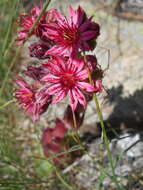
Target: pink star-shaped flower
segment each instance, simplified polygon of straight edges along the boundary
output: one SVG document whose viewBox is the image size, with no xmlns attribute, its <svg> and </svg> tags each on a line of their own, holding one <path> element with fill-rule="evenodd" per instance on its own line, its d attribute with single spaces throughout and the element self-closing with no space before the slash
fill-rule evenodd
<svg viewBox="0 0 143 190">
<path fill-rule="evenodd" d="M 46 52 L 49 54 L 53 54 L 66 55 L 70 56 L 71 54 L 74 55 L 80 50 L 85 51 L 92 50 L 94 47 L 96 38 L 99 36 L 99 32 L 100 28 L 98 24 L 92 21 L 92 17 L 88 18 L 86 14 L 83 9 L 79 6 L 77 10 L 73 10 L 71 6 L 69 6 L 69 17 L 68 19 L 60 13 L 56 11 L 57 15 L 57 22 L 48 25 L 47 31 L 46 31 L 50 39 L 54 41 L 55 42 L 55 46 L 54 46 L 49 50 Z"/>
<path fill-rule="evenodd" d="M 75 110 L 77 106 L 78 102 L 85 107 L 86 105 L 86 99 L 84 95 L 84 93 L 93 92 L 95 91 L 95 88 L 85 80 L 88 79 L 88 73 L 87 69 L 84 68 L 84 62 L 82 59 L 78 60 L 73 60 L 71 59 L 65 60 L 62 58 L 58 57 L 52 59 L 46 64 L 44 65 L 49 69 L 49 73 L 42 78 L 41 81 L 46 83 L 47 88 L 46 93 L 47 93 L 54 96 L 52 102 L 54 104 L 61 102 L 63 99 L 67 94 L 69 95 L 70 103 L 72 110 Z"/>
<path fill-rule="evenodd" d="M 51 96 L 50 96 L 47 94 L 46 94 L 44 89 L 40 89 L 39 91 L 35 91 L 38 90 L 33 87 L 28 84 L 27 84 L 23 78 L 19 77 L 19 79 L 14 82 L 20 87 L 20 88 L 15 91 L 15 96 L 21 106 L 25 111 L 27 114 L 28 115 L 32 117 L 32 119 L 34 122 L 39 119 L 40 114 L 41 114 L 46 111 L 51 101 Z"/>
</svg>

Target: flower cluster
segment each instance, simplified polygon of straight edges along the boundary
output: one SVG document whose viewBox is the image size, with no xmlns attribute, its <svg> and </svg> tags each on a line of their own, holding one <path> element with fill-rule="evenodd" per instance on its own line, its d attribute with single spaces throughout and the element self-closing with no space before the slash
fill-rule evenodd
<svg viewBox="0 0 143 190">
<path fill-rule="evenodd" d="M 100 33 L 100 28 L 98 24 L 93 21 L 93 17 L 88 17 L 83 9 L 79 6 L 77 10 L 75 10 L 69 5 L 69 16 L 67 17 L 61 14 L 58 10 L 54 9 L 49 10 L 44 13 L 35 27 L 35 28 L 32 27 L 38 17 L 39 17 L 42 7 L 35 6 L 30 12 L 29 14 L 22 14 L 19 18 L 19 22 L 20 29 L 18 32 L 18 36 L 16 40 L 18 44 L 22 44 L 27 40 L 30 35 L 36 36 L 37 40 L 30 44 L 29 49 L 29 55 L 39 60 L 38 64 L 29 66 L 25 69 L 23 77 L 19 76 L 14 82 L 20 87 L 15 92 L 15 96 L 21 106 L 34 122 L 39 119 L 40 115 L 46 111 L 50 105 L 62 102 L 65 98 L 67 96 L 69 100 L 69 104 L 65 113 L 64 119 L 70 127 L 73 125 L 73 119 L 71 119 L 72 112 L 74 112 L 77 120 L 77 126 L 80 127 L 83 121 L 85 111 L 88 103 L 92 98 L 93 93 L 101 92 L 102 88 L 102 81 L 103 73 L 99 66 L 95 55 L 91 55 L 87 52 L 94 50 L 96 46 L 96 40 Z M 48 147 L 55 152 L 60 152 L 61 150 L 57 144 L 57 141 L 61 143 L 63 136 L 57 131 L 62 127 L 58 119 L 55 129 L 47 129 L 44 132 L 52 137 L 48 137 L 48 142 L 45 143 L 45 134 L 42 141 L 44 147 Z M 54 147 L 51 143 L 53 142 L 52 135 L 54 138 Z M 62 128 L 64 131 L 63 135 L 67 129 Z M 48 153 L 46 148 L 46 155 L 50 155 Z M 30 80 L 26 82 L 29 76 Z"/>
</svg>

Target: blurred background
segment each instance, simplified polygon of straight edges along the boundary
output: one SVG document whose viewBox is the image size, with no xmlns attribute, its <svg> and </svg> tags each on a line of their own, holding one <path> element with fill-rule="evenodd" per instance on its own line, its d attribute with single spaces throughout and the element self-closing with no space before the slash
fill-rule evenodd
<svg viewBox="0 0 143 190">
<path fill-rule="evenodd" d="M 83 126 L 81 129 L 81 136 L 84 143 L 88 145 L 88 150 L 92 152 L 96 153 L 98 158 L 96 163 L 88 165 L 83 155 L 83 163 L 75 161 L 76 165 L 80 164 L 80 168 L 66 171 L 62 174 L 63 179 L 56 177 L 56 173 L 51 164 L 45 159 L 41 159 L 43 156 L 40 140 L 41 131 L 48 126 L 55 116 L 61 117 L 63 114 L 62 104 L 49 109 L 49 111 L 43 114 L 40 120 L 35 124 L 29 119 L 13 101 L 13 94 L 14 88 L 13 81 L 18 72 L 26 65 L 37 61 L 29 57 L 28 50 L 29 41 L 19 50 L 14 42 L 17 34 L 17 25 L 16 21 L 20 13 L 28 12 L 32 8 L 34 4 L 40 4 L 40 0 L 1 0 L 0 3 L 0 190 L 22 190 L 26 189 L 35 190 L 57 190 L 71 189 L 85 189 L 89 190 L 112 189 L 116 189 L 114 186 L 110 187 L 110 179 L 101 174 L 101 169 L 99 176 L 97 169 L 93 167 L 101 161 L 101 167 L 107 167 L 106 153 L 102 161 L 101 155 L 97 154 L 95 144 L 99 144 L 101 132 L 95 107 L 92 101 L 88 107 Z M 117 152 L 124 152 L 124 155 L 116 167 L 116 171 L 127 190 L 139 190 L 143 189 L 143 139 L 142 135 L 143 131 L 143 39 L 143 0 L 56 0 L 52 0 L 48 8 L 57 8 L 67 16 L 67 7 L 70 3 L 75 9 L 79 5 L 86 11 L 89 16 L 93 16 L 94 21 L 100 24 L 101 32 L 97 42 L 97 46 L 94 52 L 98 59 L 98 62 L 104 71 L 104 76 L 103 81 L 104 89 L 99 98 L 108 135 L 111 141 L 111 148 L 113 154 L 116 158 Z M 101 149 L 97 152 L 103 153 L 106 151 Z M 87 170 L 92 170 L 90 174 L 87 174 Z M 88 175 L 80 175 L 84 173 Z"/>
</svg>

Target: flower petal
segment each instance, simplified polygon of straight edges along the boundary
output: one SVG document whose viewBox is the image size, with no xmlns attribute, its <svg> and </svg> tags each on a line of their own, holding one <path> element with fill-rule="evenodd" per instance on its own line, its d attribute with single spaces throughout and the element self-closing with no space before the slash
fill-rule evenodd
<svg viewBox="0 0 143 190">
<path fill-rule="evenodd" d="M 75 72 L 77 68 L 77 66 L 73 64 L 73 60 L 71 59 L 69 59 L 67 63 L 67 70 L 71 72 Z"/>
<path fill-rule="evenodd" d="M 67 91 L 66 90 L 62 90 L 53 98 L 52 103 L 53 104 L 55 104 L 61 102 L 66 95 L 67 95 Z"/>
<path fill-rule="evenodd" d="M 79 103 L 84 106 L 85 109 L 86 105 L 86 100 L 82 92 L 76 87 L 74 89 L 76 95 L 77 95 Z"/>
<path fill-rule="evenodd" d="M 80 45 L 81 50 L 83 47 L 85 51 L 88 51 L 92 49 L 92 48 L 86 41 L 82 41 Z"/>
<path fill-rule="evenodd" d="M 22 77 L 18 77 L 18 80 L 13 81 L 18 85 L 23 88 L 29 88 L 30 90 L 30 85 L 28 85 Z"/>
<path fill-rule="evenodd" d="M 61 70 L 57 63 L 54 59 L 50 60 L 49 59 L 48 63 L 43 64 L 44 67 L 46 68 L 52 73 L 56 75 L 58 75 L 61 71 Z M 54 65 L 54 66 L 53 67 L 53 65 Z"/>
<path fill-rule="evenodd" d="M 63 120 L 57 119 L 56 118 L 55 124 L 56 122 L 56 127 L 54 129 L 52 133 L 52 136 L 57 137 L 61 139 L 65 137 L 64 136 L 66 132 L 67 131 L 66 126 L 62 121 Z"/>
<path fill-rule="evenodd" d="M 60 78 L 54 75 L 50 74 L 49 74 L 45 76 L 40 80 L 44 82 L 54 83 L 58 83 L 60 79 Z"/>
<path fill-rule="evenodd" d="M 69 11 L 70 19 L 69 18 L 70 24 L 72 27 L 72 23 L 76 25 L 78 21 L 78 15 L 76 11 L 75 12 L 71 6 L 68 7 Z"/>
<path fill-rule="evenodd" d="M 85 64 L 83 60 L 84 59 L 72 59 L 70 60 L 72 63 L 73 64 L 76 66 L 76 71 L 79 72 L 82 70 Z"/>
<path fill-rule="evenodd" d="M 81 33 L 85 31 L 89 26 L 90 28 L 91 22 L 91 20 L 89 18 L 87 21 L 83 23 L 80 27 L 80 31 Z"/>
<path fill-rule="evenodd" d="M 79 80 L 84 80 L 88 78 L 88 71 L 84 69 L 84 70 L 81 71 L 76 74 L 76 78 Z"/>
<path fill-rule="evenodd" d="M 77 82 L 77 84 L 76 82 L 77 86 L 83 90 L 87 91 L 88 92 L 94 92 L 95 90 L 95 88 L 90 84 L 86 82 Z"/>
<path fill-rule="evenodd" d="M 46 55 L 57 55 L 55 56 L 60 55 L 67 55 L 67 52 L 65 51 L 65 47 L 61 47 L 61 46 L 56 45 L 54 46 L 48 50 L 45 54 Z"/>
<path fill-rule="evenodd" d="M 83 9 L 79 6 L 78 7 L 77 11 L 78 17 L 78 25 L 80 26 L 84 20 L 86 16 L 86 15 Z"/>
<path fill-rule="evenodd" d="M 76 96 L 74 90 L 69 90 L 70 104 L 71 107 L 73 111 L 76 109 L 78 101 Z"/>
<path fill-rule="evenodd" d="M 62 89 L 62 88 L 61 84 L 57 83 L 59 84 L 55 84 L 49 87 L 46 91 L 46 93 L 50 94 L 48 95 L 53 95 L 61 91 Z"/>
<path fill-rule="evenodd" d="M 76 16 L 76 12 L 74 10 L 71 6 L 70 4 L 68 7 L 69 14 L 71 18 L 72 17 Z"/>
<path fill-rule="evenodd" d="M 52 142 L 52 135 L 51 135 L 53 131 L 53 129 L 51 128 L 47 128 L 43 131 L 42 140 L 42 144 L 45 146 L 50 143 Z"/>
<path fill-rule="evenodd" d="M 88 31 L 81 34 L 82 39 L 85 40 L 89 40 L 95 37 L 97 32 L 92 30 L 93 31 Z"/>
</svg>

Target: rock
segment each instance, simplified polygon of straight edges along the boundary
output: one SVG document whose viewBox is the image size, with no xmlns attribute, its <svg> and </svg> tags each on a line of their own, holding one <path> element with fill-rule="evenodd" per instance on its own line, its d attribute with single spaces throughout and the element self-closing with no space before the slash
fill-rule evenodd
<svg viewBox="0 0 143 190">
<path fill-rule="evenodd" d="M 131 119 L 130 126 L 128 123 L 127 127 L 132 127 L 131 123 L 134 121 L 134 123 L 138 123 L 143 121 L 143 115 L 141 114 L 143 111 L 143 79 L 142 74 L 143 70 L 143 66 L 142 62 L 143 56 L 141 52 L 143 47 L 142 43 L 143 39 L 141 23 L 133 22 L 135 21 L 130 22 L 114 17 L 112 17 L 108 14 L 101 12 L 94 13 L 96 19 L 101 25 L 101 34 L 98 40 L 97 47 L 95 51 L 99 63 L 103 69 L 106 69 L 108 62 L 108 54 L 110 50 L 110 57 L 109 68 L 105 71 L 104 76 L 103 83 L 106 90 L 107 88 L 107 93 L 105 90 L 99 97 L 99 101 L 101 105 L 104 120 L 114 121 L 117 120 L 124 123 L 126 120 L 130 121 Z M 92 102 L 87 113 L 86 118 L 91 118 L 84 123 L 88 124 L 93 121 L 93 122 L 97 121 L 97 114 L 94 114 L 95 106 L 93 102 Z M 113 123 L 117 126 L 117 121 Z M 108 15 L 108 22 L 104 22 L 106 21 Z M 100 20 L 99 16 L 100 14 Z"/>
<path fill-rule="evenodd" d="M 107 157 L 107 153 L 105 149 L 105 148 L 101 142 L 101 139 L 96 139 L 90 144 L 88 144 L 88 153 L 84 155 L 77 161 L 76 161 L 70 166 L 63 171 L 63 173 L 72 173 L 73 170 L 78 171 L 74 173 L 74 174 L 77 185 L 78 184 L 84 188 L 89 188 L 92 190 L 96 189 L 95 188 L 95 184 L 97 185 L 101 176 L 102 176 L 102 180 L 103 184 L 102 184 L 105 189 L 111 187 L 115 187 L 115 185 L 112 180 L 107 176 L 112 174 L 111 167 L 109 167 L 109 162 Z M 141 135 L 137 132 L 133 131 L 135 132 L 130 132 L 120 135 L 118 139 L 116 138 L 111 141 L 110 146 L 111 153 L 113 161 L 114 164 L 116 160 L 115 173 L 118 177 L 119 182 L 124 186 L 126 186 L 131 182 L 127 180 L 127 179 L 137 172 L 137 171 L 143 167 L 143 135 Z M 102 149 L 99 148 L 99 145 L 101 145 Z M 106 175 L 107 172 L 108 175 Z"/>
<path fill-rule="evenodd" d="M 120 11 L 129 12 L 129 11 L 134 13 L 143 14 L 143 1 L 141 0 L 123 0 L 120 2 L 119 9 L 120 7 Z"/>
</svg>

